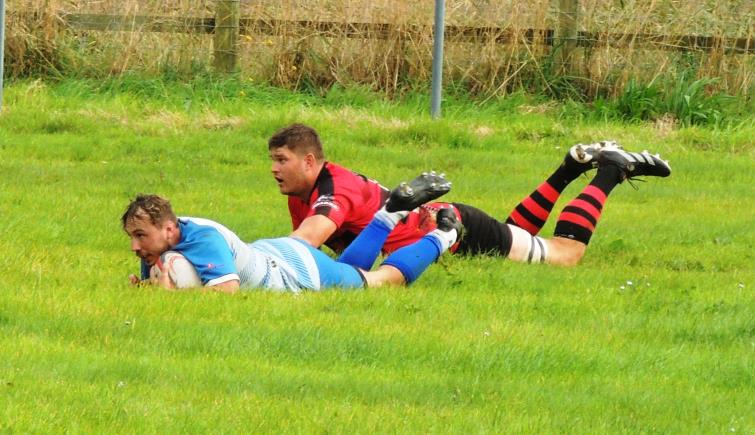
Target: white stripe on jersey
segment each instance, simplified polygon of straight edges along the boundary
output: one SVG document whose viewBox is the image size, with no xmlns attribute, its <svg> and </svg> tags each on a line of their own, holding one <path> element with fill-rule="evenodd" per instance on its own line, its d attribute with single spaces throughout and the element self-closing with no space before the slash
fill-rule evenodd
<svg viewBox="0 0 755 435">
<path fill-rule="evenodd" d="M 234 261 L 239 277 L 241 288 L 261 288 L 298 291 L 305 289 L 320 290 L 320 279 L 319 270 L 309 250 L 298 241 L 290 238 L 267 239 L 256 241 L 250 244 L 245 243 L 233 232 L 223 225 L 209 219 L 190 217 L 181 217 L 181 219 L 192 221 L 198 225 L 209 226 L 217 229 L 226 241 L 232 252 Z"/>
<path fill-rule="evenodd" d="M 249 245 L 256 257 L 263 257 L 267 259 L 264 276 L 259 282 L 259 286 L 276 289 L 287 289 L 297 291 L 303 289 L 320 290 L 319 270 L 313 257 L 307 248 L 300 242 L 291 238 L 285 237 L 283 238 L 258 240 Z"/>
</svg>

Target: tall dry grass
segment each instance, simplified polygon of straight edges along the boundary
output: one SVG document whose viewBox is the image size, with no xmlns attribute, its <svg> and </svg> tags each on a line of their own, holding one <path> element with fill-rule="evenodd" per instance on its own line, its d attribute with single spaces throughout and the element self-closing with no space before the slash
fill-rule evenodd
<svg viewBox="0 0 755 435">
<path fill-rule="evenodd" d="M 644 82 L 662 79 L 671 82 L 677 77 L 719 78 L 715 85 L 721 92 L 750 95 L 755 77 L 755 55 L 729 53 L 723 42 L 710 50 L 662 50 L 637 43 L 627 36 L 621 48 L 605 45 L 577 49 L 571 71 L 562 75 L 554 61 L 555 48 L 540 43 L 546 35 L 536 32 L 533 39 L 526 36 L 526 29 L 554 29 L 560 16 L 554 1 L 446 0 L 447 22 L 450 26 L 490 27 L 489 38 L 475 44 L 460 36 L 449 35 L 446 40 L 445 83 L 478 95 L 501 95 L 518 90 L 543 91 L 558 95 L 572 90 L 586 97 L 617 95 L 631 78 Z M 245 79 L 268 82 L 278 86 L 326 88 L 334 84 L 363 85 L 392 94 L 430 81 L 431 67 L 433 1 L 411 2 L 400 0 L 241 0 L 241 16 L 263 20 L 241 37 L 240 74 Z M 178 20 L 182 17 L 213 17 L 215 1 L 99 0 L 8 0 L 6 69 L 12 77 L 39 74 L 76 74 L 100 76 L 136 71 L 146 74 L 174 73 L 190 75 L 209 69 L 212 62 L 212 36 L 208 34 L 86 31 L 69 28 L 64 17 L 71 13 L 114 14 L 127 16 L 152 15 Z M 755 3 L 750 0 L 690 1 L 581 0 L 579 15 L 579 31 L 618 34 L 706 35 L 718 38 L 751 38 L 755 45 Z M 365 29 L 351 27 L 348 34 L 290 23 L 297 20 L 363 23 L 388 23 L 393 25 L 377 40 Z M 495 43 L 496 37 L 512 36 L 508 44 Z M 262 28 L 272 28 L 272 32 L 262 33 Z"/>
</svg>

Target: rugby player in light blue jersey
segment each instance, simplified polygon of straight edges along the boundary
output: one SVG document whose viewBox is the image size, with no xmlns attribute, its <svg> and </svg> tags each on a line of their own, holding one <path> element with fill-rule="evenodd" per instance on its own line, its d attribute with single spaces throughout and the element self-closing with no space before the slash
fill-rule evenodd
<svg viewBox="0 0 755 435">
<path fill-rule="evenodd" d="M 416 280 L 425 269 L 461 237 L 462 228 L 452 210 L 438 214 L 438 228 L 417 241 L 394 252 L 374 271 L 361 270 L 357 265 L 374 263 L 388 235 L 398 222 L 419 205 L 443 195 L 451 189 L 443 174 L 425 173 L 393 190 L 385 206 L 378 211 L 372 221 L 337 260 L 295 237 L 263 239 L 247 244 L 225 226 L 207 219 L 191 217 L 176 217 L 168 200 L 155 195 L 140 195 L 130 203 L 122 218 L 123 228 L 131 240 L 131 249 L 141 260 L 141 278 L 131 274 L 129 278 L 132 283 L 149 282 L 149 270 L 166 251 L 178 251 L 193 265 L 204 286 L 227 292 L 234 292 L 240 289 L 260 288 L 291 291 L 318 290 L 331 287 L 354 288 L 408 284 Z M 167 280 L 151 283 L 170 288 L 172 284 Z"/>
</svg>

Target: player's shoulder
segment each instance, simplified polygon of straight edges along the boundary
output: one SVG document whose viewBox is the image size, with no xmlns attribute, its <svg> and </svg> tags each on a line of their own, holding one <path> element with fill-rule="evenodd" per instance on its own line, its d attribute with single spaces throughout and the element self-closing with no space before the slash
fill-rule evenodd
<svg viewBox="0 0 755 435">
<path fill-rule="evenodd" d="M 192 250 L 204 251 L 209 250 L 215 252 L 240 252 L 244 250 L 246 245 L 237 234 L 221 224 L 212 220 L 202 218 L 186 217 L 179 217 L 179 222 L 181 233 L 181 237 L 179 242 L 174 248 L 179 251 Z"/>
<path fill-rule="evenodd" d="M 324 165 L 324 168 L 332 172 L 350 172 L 350 169 L 349 169 L 344 166 L 334 162 L 330 161 L 326 161 Z"/>
<path fill-rule="evenodd" d="M 211 236 L 219 236 L 223 238 L 227 238 L 227 235 L 234 234 L 233 232 L 223 225 L 215 221 L 206 218 L 190 217 L 182 217 L 184 216 L 178 218 L 179 224 L 181 231 L 181 237 L 184 241 Z"/>
<path fill-rule="evenodd" d="M 356 172 L 344 166 L 331 162 L 326 162 L 324 170 L 325 169 L 330 176 L 336 179 L 340 179 L 351 180 L 358 179 L 362 181 L 366 181 L 366 177 L 362 176 Z"/>
<path fill-rule="evenodd" d="M 196 217 L 182 216 L 178 218 L 179 224 L 182 230 L 194 232 L 199 231 L 208 231 L 217 230 L 222 227 L 224 228 L 223 225 L 215 221 L 209 219 Z"/>
<path fill-rule="evenodd" d="M 318 181 L 320 187 L 332 186 L 335 190 L 344 189 L 348 190 L 355 189 L 360 189 L 365 185 L 373 185 L 376 187 L 382 187 L 379 182 L 351 169 L 345 167 L 331 162 L 327 162 L 325 167 L 323 173 Z"/>
<path fill-rule="evenodd" d="M 322 196 L 331 196 L 351 191 L 364 183 L 356 176 L 353 172 L 344 167 L 331 162 L 326 162 L 316 180 L 310 198 L 310 202 Z"/>
</svg>

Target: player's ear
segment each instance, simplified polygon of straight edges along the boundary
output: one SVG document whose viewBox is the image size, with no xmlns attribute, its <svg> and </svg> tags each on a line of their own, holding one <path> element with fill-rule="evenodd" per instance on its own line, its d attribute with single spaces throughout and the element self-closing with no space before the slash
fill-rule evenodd
<svg viewBox="0 0 755 435">
<path fill-rule="evenodd" d="M 304 160 L 307 167 L 309 169 L 316 167 L 317 163 L 317 159 L 313 153 L 308 153 L 304 156 Z"/>
<path fill-rule="evenodd" d="M 178 228 L 177 223 L 171 220 L 167 220 L 163 225 L 164 225 L 164 229 L 169 237 L 171 237 L 178 232 Z"/>
</svg>

